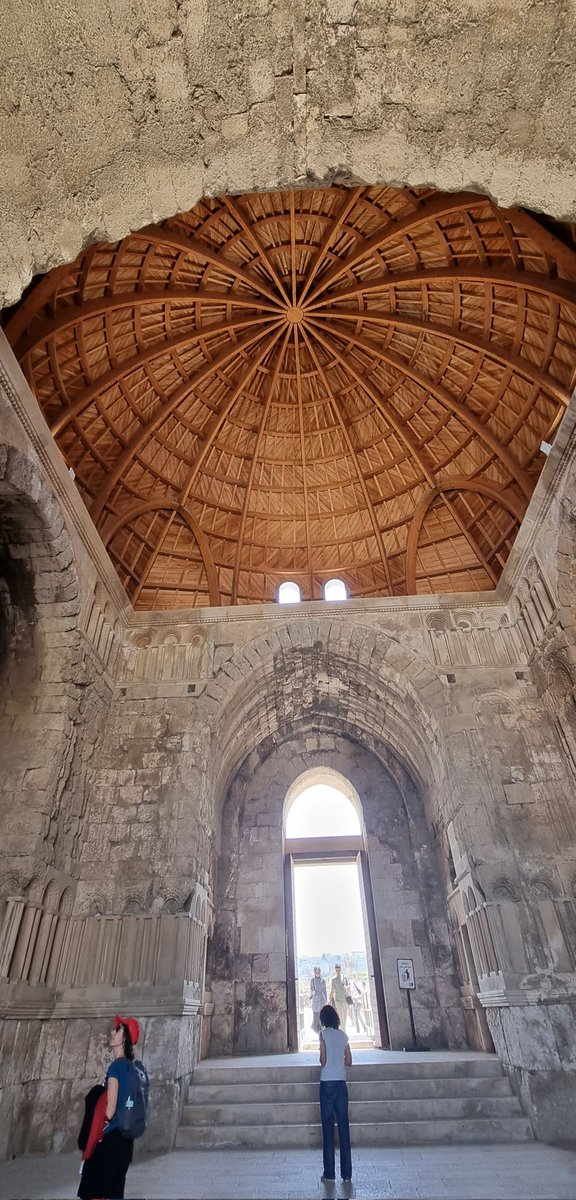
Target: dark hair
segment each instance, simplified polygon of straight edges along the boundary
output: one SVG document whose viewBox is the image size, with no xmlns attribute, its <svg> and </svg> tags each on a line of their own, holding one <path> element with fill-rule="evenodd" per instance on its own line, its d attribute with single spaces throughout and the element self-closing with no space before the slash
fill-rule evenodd
<svg viewBox="0 0 576 1200">
<path fill-rule="evenodd" d="M 123 1022 L 121 1026 L 123 1035 L 123 1049 L 125 1057 L 130 1060 L 134 1060 L 134 1049 L 132 1039 L 128 1028 Z"/>
<path fill-rule="evenodd" d="M 321 1025 L 325 1028 L 339 1029 L 340 1025 L 340 1018 L 335 1008 L 331 1005 L 327 1004 L 320 1009 L 319 1017 Z"/>
</svg>

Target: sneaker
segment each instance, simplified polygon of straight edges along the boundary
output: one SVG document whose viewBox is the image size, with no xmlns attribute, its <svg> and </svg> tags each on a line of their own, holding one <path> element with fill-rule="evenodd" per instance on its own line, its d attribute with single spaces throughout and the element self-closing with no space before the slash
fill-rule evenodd
<svg viewBox="0 0 576 1200">
<path fill-rule="evenodd" d="M 335 1177 L 327 1177 L 323 1175 L 322 1175 L 320 1179 L 321 1183 L 335 1183 Z"/>
</svg>

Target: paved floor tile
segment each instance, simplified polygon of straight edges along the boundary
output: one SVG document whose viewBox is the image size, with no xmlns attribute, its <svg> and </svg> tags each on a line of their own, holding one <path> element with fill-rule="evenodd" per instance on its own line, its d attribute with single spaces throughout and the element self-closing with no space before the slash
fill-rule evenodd
<svg viewBox="0 0 576 1200">
<path fill-rule="evenodd" d="M 348 1188 L 338 1181 L 333 1187 L 321 1184 L 321 1154 L 312 1150 L 254 1151 L 180 1151 L 152 1158 L 140 1157 L 129 1171 L 126 1200 L 576 1200 L 576 1153 L 535 1143 L 504 1145 L 361 1149 L 354 1155 L 354 1183 Z M 0 1164 L 0 1200 L 73 1200 L 78 1184 L 78 1154 L 28 1157 Z"/>
</svg>

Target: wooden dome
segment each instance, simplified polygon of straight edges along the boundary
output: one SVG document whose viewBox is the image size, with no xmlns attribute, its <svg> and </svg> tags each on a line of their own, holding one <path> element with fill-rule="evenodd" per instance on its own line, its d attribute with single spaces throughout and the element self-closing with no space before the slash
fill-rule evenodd
<svg viewBox="0 0 576 1200">
<path fill-rule="evenodd" d="M 49 274 L 33 289 L 11 319 L 7 333 L 130 598 L 139 610 L 272 601 L 285 579 L 299 584 L 303 599 L 321 598 L 326 579 L 341 578 L 352 596 L 380 596 L 492 589 L 498 580 L 544 461 L 540 445 L 552 439 L 573 384 L 576 336 L 576 254 L 533 217 L 500 209 L 484 196 L 407 189 L 334 187 L 202 200 L 192 211 L 130 235 L 116 245 L 93 245 L 72 265 Z"/>
</svg>

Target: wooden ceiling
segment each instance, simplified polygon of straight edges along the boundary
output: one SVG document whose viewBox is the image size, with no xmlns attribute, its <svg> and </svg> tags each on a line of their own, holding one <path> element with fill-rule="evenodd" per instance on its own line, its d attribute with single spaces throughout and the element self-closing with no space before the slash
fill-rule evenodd
<svg viewBox="0 0 576 1200">
<path fill-rule="evenodd" d="M 573 386 L 576 357 L 576 253 L 526 212 L 498 210 L 489 199 L 472 193 L 440 194 L 429 189 L 331 188 L 204 199 L 190 212 L 132 234 L 119 243 L 93 245 L 72 265 L 44 277 L 16 310 L 6 331 L 134 607 L 147 610 L 274 601 L 281 581 L 296 581 L 304 599 L 321 598 L 325 580 L 343 578 L 351 596 L 381 596 L 493 589 L 500 575 L 543 464 L 542 441 L 551 441 Z"/>
</svg>

